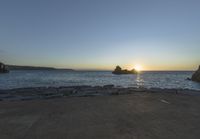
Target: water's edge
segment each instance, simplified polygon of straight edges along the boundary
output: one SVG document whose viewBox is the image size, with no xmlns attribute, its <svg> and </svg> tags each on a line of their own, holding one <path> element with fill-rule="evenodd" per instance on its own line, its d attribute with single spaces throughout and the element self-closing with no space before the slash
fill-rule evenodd
<svg viewBox="0 0 200 139">
<path fill-rule="evenodd" d="M 12 101 L 27 100 L 44 99 L 48 99 L 66 97 L 78 97 L 99 96 L 105 96 L 118 95 L 122 95 L 138 93 L 165 93 L 179 95 L 200 95 L 200 91 L 195 90 L 183 89 L 171 89 L 151 88 L 150 89 L 144 88 L 138 88 L 130 87 L 126 88 L 122 87 L 117 87 L 113 85 L 106 85 L 104 86 L 75 86 L 55 87 L 44 87 L 24 88 L 12 89 L 4 90 L 0 90 L 0 100 L 3 101 Z"/>
</svg>

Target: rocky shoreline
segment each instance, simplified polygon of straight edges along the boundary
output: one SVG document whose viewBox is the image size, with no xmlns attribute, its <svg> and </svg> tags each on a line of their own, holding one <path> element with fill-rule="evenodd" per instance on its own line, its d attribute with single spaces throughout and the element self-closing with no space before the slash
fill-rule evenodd
<svg viewBox="0 0 200 139">
<path fill-rule="evenodd" d="M 98 96 L 102 96 L 121 95 L 132 94 L 140 92 L 147 93 L 167 93 L 185 95 L 200 95 L 200 91 L 195 90 L 181 89 L 171 89 L 151 88 L 150 89 L 144 88 L 135 88 L 131 87 L 127 88 L 120 87 L 116 87 L 113 85 L 106 85 L 104 86 L 76 86 L 56 87 L 41 87 L 27 88 L 23 88 L 4 90 L 0 90 L 0 101 L 10 101 L 27 100 L 44 99 L 48 99 L 66 97 L 79 97 Z"/>
</svg>

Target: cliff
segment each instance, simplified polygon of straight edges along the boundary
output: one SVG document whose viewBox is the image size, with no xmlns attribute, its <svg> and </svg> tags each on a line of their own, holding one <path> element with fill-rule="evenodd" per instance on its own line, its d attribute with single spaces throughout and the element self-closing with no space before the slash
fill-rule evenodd
<svg viewBox="0 0 200 139">
<path fill-rule="evenodd" d="M 0 62 L 0 73 L 8 73 L 9 71 L 6 65 Z"/>
<path fill-rule="evenodd" d="M 200 65 L 198 69 L 192 76 L 192 81 L 200 82 Z"/>
</svg>

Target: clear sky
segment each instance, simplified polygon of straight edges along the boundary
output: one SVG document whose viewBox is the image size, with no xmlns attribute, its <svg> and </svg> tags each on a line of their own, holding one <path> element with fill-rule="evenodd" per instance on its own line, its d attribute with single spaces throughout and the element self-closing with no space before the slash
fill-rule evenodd
<svg viewBox="0 0 200 139">
<path fill-rule="evenodd" d="M 200 0 L 0 0 L 0 60 L 8 64 L 43 66 L 49 66 L 61 68 L 88 69 L 112 69 L 117 65 L 131 69 L 137 64 L 141 65 L 144 70 L 195 70 L 200 63 Z"/>
</svg>

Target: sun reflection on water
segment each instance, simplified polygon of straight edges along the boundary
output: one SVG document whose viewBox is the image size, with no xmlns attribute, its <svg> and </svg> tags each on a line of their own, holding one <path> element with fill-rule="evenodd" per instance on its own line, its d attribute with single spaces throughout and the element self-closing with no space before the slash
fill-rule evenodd
<svg viewBox="0 0 200 139">
<path fill-rule="evenodd" d="M 137 86 L 141 86 L 140 87 L 144 86 L 144 81 L 141 74 L 137 74 L 136 81 Z"/>
</svg>

